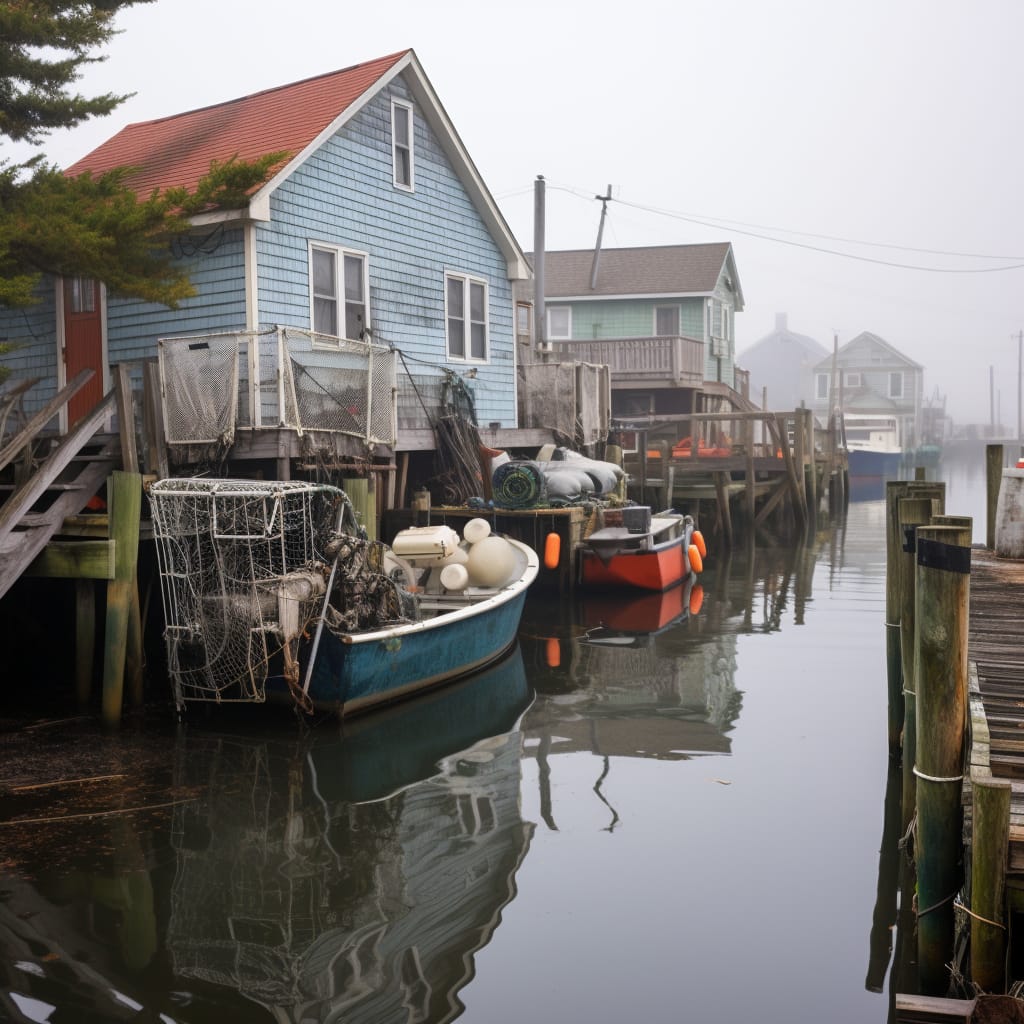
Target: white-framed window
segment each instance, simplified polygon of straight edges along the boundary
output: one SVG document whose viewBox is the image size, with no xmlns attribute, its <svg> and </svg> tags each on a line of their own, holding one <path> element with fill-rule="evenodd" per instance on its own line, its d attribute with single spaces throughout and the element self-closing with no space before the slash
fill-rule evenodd
<svg viewBox="0 0 1024 1024">
<path fill-rule="evenodd" d="M 678 337 L 680 333 L 680 310 L 678 305 L 669 305 L 665 306 L 656 306 L 654 312 L 654 334 L 659 337 L 668 336 Z"/>
<path fill-rule="evenodd" d="M 815 395 L 817 399 L 821 400 L 829 398 L 830 382 L 830 375 L 827 373 L 817 373 L 815 379 Z"/>
<path fill-rule="evenodd" d="M 550 306 L 546 308 L 547 320 L 547 340 L 569 340 L 572 336 L 572 310 L 570 306 Z"/>
<path fill-rule="evenodd" d="M 368 258 L 366 254 L 337 247 L 314 243 L 310 245 L 311 319 L 313 330 L 317 333 L 354 340 L 364 340 L 370 326 L 368 297 Z"/>
<path fill-rule="evenodd" d="M 393 180 L 396 187 L 412 191 L 414 178 L 413 153 L 413 108 L 410 104 L 397 99 L 392 99 L 391 106 L 393 161 Z"/>
<path fill-rule="evenodd" d="M 844 382 L 846 387 L 854 388 L 858 388 L 862 386 L 862 375 L 860 371 L 846 371 L 844 375 Z"/>
<path fill-rule="evenodd" d="M 523 302 L 516 302 L 516 332 L 518 340 L 524 344 L 530 344 L 532 337 L 532 314 L 533 308 L 531 303 Z"/>
<path fill-rule="evenodd" d="M 488 289 L 486 280 L 455 273 L 446 273 L 445 280 L 447 354 L 449 359 L 478 361 L 482 362 L 488 360 Z"/>
<path fill-rule="evenodd" d="M 888 374 L 888 398 L 901 399 L 904 397 L 904 374 L 900 371 L 893 371 Z"/>
</svg>

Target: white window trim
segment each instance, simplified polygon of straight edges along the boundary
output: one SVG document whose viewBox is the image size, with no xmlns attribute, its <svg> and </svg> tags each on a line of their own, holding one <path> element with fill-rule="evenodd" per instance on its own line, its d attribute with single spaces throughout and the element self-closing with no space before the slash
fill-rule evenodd
<svg viewBox="0 0 1024 1024">
<path fill-rule="evenodd" d="M 862 386 L 862 373 L 859 371 L 845 371 L 844 378 L 844 382 L 845 386 L 858 388 Z"/>
<path fill-rule="evenodd" d="M 369 277 L 369 253 L 328 243 L 310 241 L 308 247 L 309 315 L 310 328 L 313 333 L 313 344 L 325 347 L 336 347 L 329 341 L 325 341 L 332 336 L 316 332 L 315 321 L 315 302 L 313 257 L 314 251 L 329 252 L 335 256 L 335 293 L 338 306 L 338 328 L 342 333 L 335 336 L 339 340 L 352 340 L 357 341 L 361 339 L 347 339 L 344 332 L 346 322 L 344 284 L 344 256 L 361 258 L 363 272 L 362 276 L 363 304 L 365 313 L 364 328 L 372 333 L 372 322 L 370 304 Z"/>
<path fill-rule="evenodd" d="M 830 393 L 830 374 L 826 373 L 817 373 L 815 381 L 815 394 L 816 400 L 824 400 L 828 398 Z M 824 389 L 819 385 L 824 381 Z"/>
<path fill-rule="evenodd" d="M 411 103 L 392 97 L 391 104 L 391 133 L 392 137 L 393 181 L 394 187 L 410 192 L 415 191 L 414 125 L 414 109 Z M 409 162 L 409 183 L 403 183 L 398 178 L 398 144 L 395 129 L 395 111 L 397 107 L 407 111 L 409 136 L 408 146 Z"/>
<path fill-rule="evenodd" d="M 490 362 L 490 310 L 489 287 L 487 279 L 457 271 L 445 271 L 444 278 L 445 347 L 447 360 L 451 362 L 485 364 Z M 461 281 L 463 286 L 465 319 L 466 326 L 471 328 L 470 311 L 471 307 L 469 289 L 470 284 L 481 284 L 484 289 L 484 339 L 485 355 L 481 358 L 472 355 L 472 329 L 467 329 L 464 337 L 465 351 L 464 355 L 454 355 L 451 351 L 448 333 L 449 314 L 448 307 L 448 282 L 451 280 Z"/>
<path fill-rule="evenodd" d="M 905 397 L 906 387 L 905 377 L 902 371 L 888 371 L 888 397 L 894 399 L 902 399 Z M 898 376 L 900 383 L 900 388 L 897 394 L 893 388 L 893 378 Z"/>
<path fill-rule="evenodd" d="M 573 335 L 572 333 L 573 323 L 572 307 L 567 305 L 548 305 L 546 308 L 547 332 L 547 341 L 562 340 L 571 340 Z M 567 315 L 567 332 L 557 334 L 552 330 L 551 315 L 555 310 L 560 311 L 565 311 Z"/>
</svg>

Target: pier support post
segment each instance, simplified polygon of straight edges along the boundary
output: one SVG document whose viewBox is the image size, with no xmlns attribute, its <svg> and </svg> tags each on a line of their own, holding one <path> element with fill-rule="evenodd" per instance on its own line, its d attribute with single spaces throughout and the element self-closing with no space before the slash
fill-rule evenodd
<svg viewBox="0 0 1024 1024">
<path fill-rule="evenodd" d="M 918 820 L 915 847 L 918 882 L 918 957 L 923 994 L 944 995 L 949 985 L 947 965 L 954 957 L 954 900 L 962 883 L 962 762 L 967 710 L 967 653 L 971 531 L 962 527 L 925 526 L 917 528 L 917 549 L 915 653 L 917 746 L 916 763 Z"/>
<path fill-rule="evenodd" d="M 904 712 L 902 742 L 903 785 L 902 790 L 902 822 L 904 830 L 909 826 L 916 809 L 916 785 L 914 773 L 916 750 L 915 605 L 916 565 L 916 532 L 918 527 L 928 525 L 932 518 L 932 500 L 928 498 L 904 497 L 898 501 L 899 534 L 902 540 L 897 577 L 899 595 L 897 609 L 899 628 L 898 640 L 901 665 L 902 692 L 904 700 Z"/>
<path fill-rule="evenodd" d="M 136 575 L 142 491 L 140 474 L 115 471 L 108 480 L 108 500 L 111 538 L 115 541 L 115 577 L 108 582 L 105 630 L 102 699 L 102 720 L 107 728 L 119 724 L 122 711 L 126 655 L 133 592 L 137 594 Z"/>
<path fill-rule="evenodd" d="M 1011 787 L 1009 780 L 998 780 L 972 772 L 972 791 L 973 813 L 972 819 L 971 922 L 971 947 L 970 962 L 971 980 L 985 993 L 1003 992 L 1007 937 L 1005 903 L 1005 884 L 1009 838 Z"/>
<path fill-rule="evenodd" d="M 75 622 L 76 634 L 75 657 L 75 684 L 77 704 L 79 711 L 87 710 L 92 693 L 95 641 L 96 610 L 95 605 L 95 582 L 91 579 L 76 579 L 74 583 L 75 593 Z"/>
<path fill-rule="evenodd" d="M 1004 455 L 1003 446 L 999 444 L 987 444 L 986 449 L 986 548 L 993 551 L 995 547 L 995 533 L 996 515 L 999 491 L 1001 484 Z"/>
<path fill-rule="evenodd" d="M 898 758 L 901 750 L 905 705 L 903 691 L 902 664 L 900 649 L 899 595 L 901 539 L 899 529 L 899 500 L 905 496 L 907 484 L 903 481 L 886 481 L 886 596 L 885 619 L 888 708 L 888 742 L 890 757 Z"/>
</svg>

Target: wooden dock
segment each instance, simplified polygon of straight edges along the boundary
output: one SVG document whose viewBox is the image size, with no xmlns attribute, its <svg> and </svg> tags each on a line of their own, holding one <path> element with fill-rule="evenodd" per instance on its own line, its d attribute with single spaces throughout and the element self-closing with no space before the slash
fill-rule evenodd
<svg viewBox="0 0 1024 1024">
<path fill-rule="evenodd" d="M 1007 877 L 1007 905 L 1014 912 L 1024 911 L 1024 613 L 1024 562 L 1002 558 L 983 548 L 972 549 L 969 642 L 971 701 L 971 770 L 991 773 L 992 777 L 1010 780 L 1012 789 Z M 971 793 L 969 785 L 965 789 L 965 832 L 970 835 Z"/>
</svg>

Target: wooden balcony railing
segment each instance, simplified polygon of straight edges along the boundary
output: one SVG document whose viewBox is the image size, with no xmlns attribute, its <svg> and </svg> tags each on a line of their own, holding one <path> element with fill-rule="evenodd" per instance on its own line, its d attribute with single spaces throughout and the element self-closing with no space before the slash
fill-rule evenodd
<svg viewBox="0 0 1024 1024">
<path fill-rule="evenodd" d="M 696 339 L 680 336 L 660 336 L 591 340 L 552 341 L 552 357 L 560 362 L 575 361 L 609 365 L 613 387 L 668 386 L 700 387 L 704 378 L 704 343 Z"/>
</svg>

